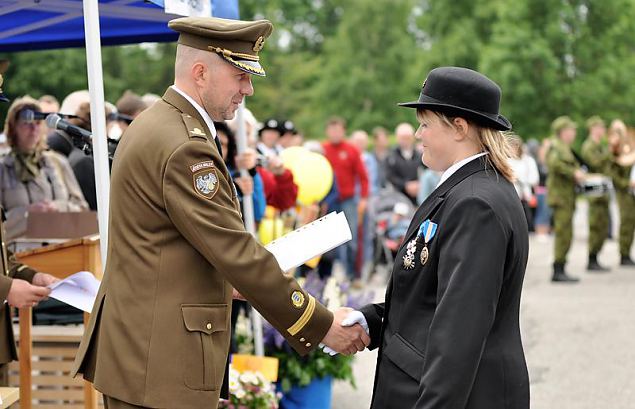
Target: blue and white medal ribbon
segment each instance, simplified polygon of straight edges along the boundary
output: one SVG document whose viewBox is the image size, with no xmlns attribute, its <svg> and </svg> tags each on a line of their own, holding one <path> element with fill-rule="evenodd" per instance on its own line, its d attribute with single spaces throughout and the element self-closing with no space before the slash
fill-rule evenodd
<svg viewBox="0 0 635 409">
<path fill-rule="evenodd" d="M 428 219 L 421 224 L 419 231 L 417 235 L 417 239 L 422 238 L 424 242 L 424 245 L 421 251 L 420 256 L 421 265 L 425 265 L 429 257 L 429 253 L 427 245 L 430 241 L 435 235 L 437 230 L 437 224 L 433 222 Z"/>
</svg>

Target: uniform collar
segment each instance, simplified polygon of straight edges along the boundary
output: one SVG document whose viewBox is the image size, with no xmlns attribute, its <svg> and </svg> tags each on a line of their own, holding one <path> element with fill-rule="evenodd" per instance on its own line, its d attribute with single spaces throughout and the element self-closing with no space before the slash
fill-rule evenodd
<svg viewBox="0 0 635 409">
<path fill-rule="evenodd" d="M 438 187 L 445 182 L 448 178 L 462 167 L 473 160 L 480 157 L 488 154 L 488 152 L 483 152 L 473 155 L 458 162 L 449 167 L 442 175 L 436 187 Z"/>
<path fill-rule="evenodd" d="M 199 115 L 203 120 L 211 134 L 214 139 L 216 138 L 216 131 L 212 119 L 206 111 L 192 98 L 188 94 L 181 90 L 175 85 L 172 85 L 171 88 L 184 98 L 195 108 Z"/>
</svg>

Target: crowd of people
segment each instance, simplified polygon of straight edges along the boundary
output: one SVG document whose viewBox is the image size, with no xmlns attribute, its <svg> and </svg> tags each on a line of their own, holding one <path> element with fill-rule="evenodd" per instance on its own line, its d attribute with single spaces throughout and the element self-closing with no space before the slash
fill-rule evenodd
<svg viewBox="0 0 635 409">
<path fill-rule="evenodd" d="M 378 125 L 370 134 L 360 128 L 349 133 L 345 119 L 335 116 L 326 121 L 323 141 L 307 140 L 290 119 L 269 118 L 260 121 L 246 108 L 244 115 L 248 148 L 239 154 L 237 140 L 237 119 L 214 123 L 227 167 L 230 171 L 240 200 L 245 194 L 252 197 L 256 224 L 267 218 L 282 219 L 291 229 L 332 211 L 344 211 L 354 238 L 345 245 L 325 255 L 318 266 L 321 276 L 330 275 L 334 261 L 338 261 L 355 287 L 361 287 L 382 263 L 390 267 L 413 212 L 439 184 L 441 174 L 423 166 L 414 127 L 408 123 L 398 124 L 393 131 L 395 144 L 391 144 L 391 132 Z M 597 261 L 606 238 L 619 237 L 620 265 L 630 266 L 634 264 L 630 255 L 633 239 L 635 211 L 633 168 L 635 145 L 624 123 L 616 118 L 607 131 L 603 120 L 595 115 L 587 121 L 588 136 L 578 154 L 572 147 L 578 126 L 567 116 L 553 120 L 551 136 L 541 141 L 514 139 L 515 157 L 510 161 L 516 177 L 515 186 L 525 212 L 529 229 L 540 241 L 550 233 L 555 235 L 553 281 L 574 282 L 578 280 L 564 271 L 572 235 L 572 216 L 579 193 L 589 201 L 588 271 L 609 271 Z M 90 107 L 87 91 L 76 91 L 67 96 L 61 105 L 54 96 L 45 95 L 36 100 L 27 96 L 14 100 L 8 111 L 0 145 L 0 203 L 7 213 L 7 240 L 24 235 L 29 212 L 59 212 L 97 210 L 93 160 L 89 149 L 63 130 L 46 128 L 43 119 L 50 113 L 59 113 L 71 123 L 90 131 Z M 303 146 L 326 157 L 335 174 L 330 193 L 320 201 L 307 206 L 298 202 L 298 186 L 282 159 L 285 148 Z M 149 94 L 142 97 L 127 90 L 115 104 L 106 103 L 106 120 L 111 161 L 121 136 L 132 120 L 161 97 Z M 610 202 L 616 198 L 620 214 L 609 214 Z M 612 232 L 612 218 L 620 218 L 619 232 Z"/>
</svg>

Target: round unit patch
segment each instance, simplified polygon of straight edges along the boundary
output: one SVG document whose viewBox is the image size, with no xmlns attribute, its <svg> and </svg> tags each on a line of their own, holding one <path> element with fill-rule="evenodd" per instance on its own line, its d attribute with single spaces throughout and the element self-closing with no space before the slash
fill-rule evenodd
<svg viewBox="0 0 635 409">
<path fill-rule="evenodd" d="M 298 291 L 294 291 L 291 296 L 291 300 L 294 307 L 298 308 L 302 308 L 304 304 L 305 300 L 304 294 L 302 292 Z"/>
</svg>

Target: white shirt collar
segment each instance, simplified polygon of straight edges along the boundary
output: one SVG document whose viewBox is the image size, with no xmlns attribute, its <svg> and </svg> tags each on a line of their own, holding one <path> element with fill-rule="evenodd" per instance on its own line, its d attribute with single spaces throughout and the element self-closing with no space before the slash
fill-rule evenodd
<svg viewBox="0 0 635 409">
<path fill-rule="evenodd" d="M 453 174 L 466 164 L 470 162 L 475 159 L 488 154 L 488 152 L 482 152 L 478 154 L 473 155 L 458 162 L 449 167 L 442 175 L 440 180 L 436 187 L 438 187 L 443 183 Z"/>
<path fill-rule="evenodd" d="M 183 91 L 179 89 L 176 85 L 172 85 L 172 88 L 187 100 L 198 112 L 201 116 L 205 122 L 208 128 L 212 134 L 213 138 L 216 138 L 216 131 L 212 119 L 206 111 L 193 99 L 187 94 Z"/>
</svg>

